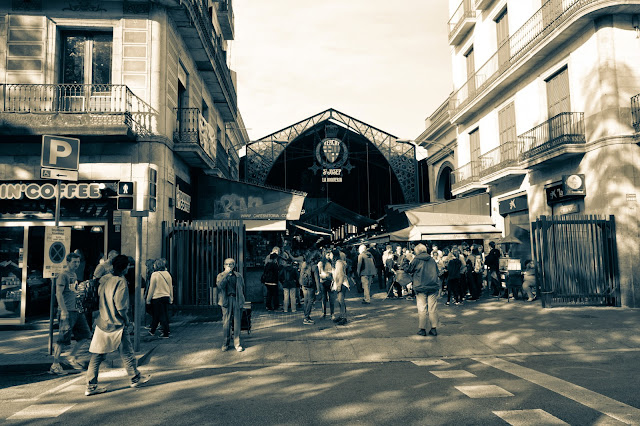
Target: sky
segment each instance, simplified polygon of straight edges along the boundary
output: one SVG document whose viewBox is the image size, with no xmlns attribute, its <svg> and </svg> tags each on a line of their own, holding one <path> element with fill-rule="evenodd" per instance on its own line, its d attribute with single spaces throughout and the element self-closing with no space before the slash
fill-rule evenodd
<svg viewBox="0 0 640 426">
<path fill-rule="evenodd" d="M 448 0 L 234 0 L 235 39 L 230 42 L 229 57 L 231 69 L 237 72 L 238 105 L 251 140 L 259 139 L 327 109 L 333 108 L 401 139 L 415 140 L 425 129 L 425 119 L 435 111 L 452 91 L 451 59 L 447 36 Z"/>
</svg>

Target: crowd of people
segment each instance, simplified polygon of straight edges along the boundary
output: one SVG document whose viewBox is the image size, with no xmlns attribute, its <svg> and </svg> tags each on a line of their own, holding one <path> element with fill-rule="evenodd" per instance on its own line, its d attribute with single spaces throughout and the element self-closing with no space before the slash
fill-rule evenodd
<svg viewBox="0 0 640 426">
<path fill-rule="evenodd" d="M 71 345 L 71 336 L 76 340 L 66 361 L 75 369 L 87 369 L 85 395 L 89 396 L 105 392 L 106 388 L 98 386 L 98 371 L 107 354 L 119 350 L 124 365 L 130 377 L 130 387 L 137 387 L 149 380 L 150 376 L 141 374 L 138 370 L 130 336 L 135 315 L 135 279 L 133 258 L 120 254 L 112 249 L 103 261 L 98 264 L 89 280 L 79 281 L 77 273 L 81 264 L 82 255 L 74 252 L 67 255 L 67 269 L 56 277 L 55 286 L 59 317 L 59 329 L 58 338 L 54 344 L 54 359 L 49 372 L 56 375 L 68 374 L 61 365 L 60 360 L 63 348 Z M 164 338 L 168 338 L 170 331 L 168 311 L 168 305 L 173 303 L 173 291 L 172 278 L 167 270 L 166 259 L 150 259 L 145 263 L 146 271 L 141 284 L 143 301 L 151 317 L 148 329 L 150 335 L 154 336 L 159 324 Z M 90 341 L 88 350 L 90 357 L 89 365 L 83 365 L 77 356 L 79 350 L 86 345 Z M 87 300 L 90 296 L 90 287 L 95 289 L 96 306 L 87 305 Z"/>
</svg>

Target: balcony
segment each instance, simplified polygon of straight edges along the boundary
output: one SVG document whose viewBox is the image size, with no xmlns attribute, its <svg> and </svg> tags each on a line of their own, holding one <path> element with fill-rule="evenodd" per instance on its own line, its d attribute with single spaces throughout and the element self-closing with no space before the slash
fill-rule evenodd
<svg viewBox="0 0 640 426">
<path fill-rule="evenodd" d="M 177 3 L 181 6 L 168 9 L 180 34 L 185 41 L 203 78 L 205 85 L 212 94 L 215 105 L 224 121 L 235 121 L 237 116 L 237 96 L 231 73 L 226 62 L 226 55 L 221 45 L 217 40 L 216 32 L 209 12 L 207 0 L 183 0 Z M 227 8 L 225 14 L 229 16 L 227 20 L 233 24 L 233 14 L 231 8 L 231 0 L 219 5 L 220 9 Z"/>
<path fill-rule="evenodd" d="M 452 191 L 453 195 L 458 195 L 472 190 L 486 188 L 487 186 L 479 182 L 480 170 L 480 161 L 474 160 L 458 168 L 452 172 Z"/>
<path fill-rule="evenodd" d="M 515 84 L 529 72 L 532 68 L 549 60 L 549 55 L 566 44 L 567 40 L 577 31 L 592 22 L 593 18 L 586 15 L 595 11 L 599 3 L 607 7 L 607 13 L 624 12 L 624 5 L 617 5 L 607 0 L 549 0 L 544 3 L 523 26 L 513 33 L 509 39 L 481 66 L 469 77 L 467 81 L 452 94 L 449 106 L 452 112 L 452 119 L 457 122 L 463 120 L 468 115 L 478 111 L 503 93 L 509 85 Z M 557 31 L 563 24 L 568 27 L 555 37 L 552 33 Z"/>
<path fill-rule="evenodd" d="M 223 37 L 228 40 L 234 40 L 234 16 L 232 6 L 232 0 L 224 0 L 218 4 L 217 15 L 218 21 L 220 25 Z"/>
<path fill-rule="evenodd" d="M 177 122 L 173 137 L 174 141 L 174 150 L 189 166 L 200 168 L 204 170 L 213 169 L 216 167 L 216 155 L 217 149 L 216 133 L 212 126 L 208 124 L 200 112 L 199 108 L 184 108 L 180 109 L 175 109 Z"/>
<path fill-rule="evenodd" d="M 633 125 L 635 132 L 640 132 L 640 94 L 631 97 L 631 110 Z"/>
<path fill-rule="evenodd" d="M 479 10 L 484 10 L 488 9 L 490 5 L 495 1 L 493 0 L 475 0 L 475 9 L 481 11 Z"/>
<path fill-rule="evenodd" d="M 89 84 L 5 84 L 1 86 L 0 113 L 0 135 L 29 135 L 56 134 L 86 136 L 123 136 L 128 139 L 135 140 L 137 136 L 144 136 L 151 133 L 150 121 L 151 117 L 150 109 L 146 103 L 132 93 L 126 85 Z"/>
<path fill-rule="evenodd" d="M 476 12 L 472 5 L 472 0 L 463 0 L 451 18 L 448 23 L 449 31 L 449 44 L 454 46 L 458 45 L 467 34 L 471 30 L 475 24 L 476 16 Z"/>
<path fill-rule="evenodd" d="M 523 143 L 522 161 L 527 161 L 527 167 L 547 161 L 561 156 L 581 154 L 584 153 L 585 136 L 584 113 L 580 112 L 565 112 L 557 115 L 528 131 L 518 136 L 518 142 Z"/>
<path fill-rule="evenodd" d="M 479 157 L 480 167 L 480 182 L 486 184 L 497 184 L 516 175 L 526 175 L 527 171 L 523 168 L 519 166 L 520 159 L 523 151 L 524 144 L 519 141 L 511 141 L 502 144 L 498 147 L 483 154 Z"/>
</svg>

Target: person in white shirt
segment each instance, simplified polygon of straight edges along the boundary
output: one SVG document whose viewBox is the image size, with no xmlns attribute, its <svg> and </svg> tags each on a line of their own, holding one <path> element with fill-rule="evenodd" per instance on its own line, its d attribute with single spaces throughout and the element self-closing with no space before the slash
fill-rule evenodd
<svg viewBox="0 0 640 426">
<path fill-rule="evenodd" d="M 159 323 L 162 327 L 162 338 L 169 338 L 170 331 L 168 313 L 168 305 L 173 303 L 173 293 L 172 278 L 166 267 L 166 259 L 161 258 L 156 260 L 154 264 L 155 271 L 151 274 L 149 286 L 146 298 L 146 303 L 151 304 L 153 317 L 149 334 L 155 336 L 156 329 Z"/>
</svg>

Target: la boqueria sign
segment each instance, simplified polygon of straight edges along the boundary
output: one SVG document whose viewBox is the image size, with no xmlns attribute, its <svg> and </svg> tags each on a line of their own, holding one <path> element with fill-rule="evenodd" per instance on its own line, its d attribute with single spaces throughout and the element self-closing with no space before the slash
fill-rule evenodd
<svg viewBox="0 0 640 426">
<path fill-rule="evenodd" d="M 0 199 L 13 200 L 19 200 L 25 198 L 33 200 L 42 199 L 52 199 L 56 197 L 56 185 L 49 183 L 9 183 L 5 184 L 0 184 Z M 102 197 L 100 183 L 68 183 L 66 184 L 61 184 L 61 188 L 60 197 L 64 199 L 98 199 Z"/>
<path fill-rule="evenodd" d="M 199 200 L 197 207 L 197 217 L 204 220 L 213 219 L 257 220 L 261 219 L 284 220 L 299 220 L 305 196 L 290 192 L 277 190 L 241 182 L 233 181 L 216 177 L 208 177 L 202 180 L 198 188 Z"/>
</svg>

